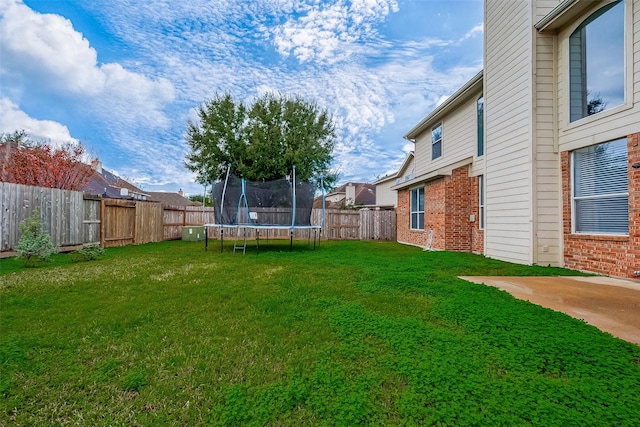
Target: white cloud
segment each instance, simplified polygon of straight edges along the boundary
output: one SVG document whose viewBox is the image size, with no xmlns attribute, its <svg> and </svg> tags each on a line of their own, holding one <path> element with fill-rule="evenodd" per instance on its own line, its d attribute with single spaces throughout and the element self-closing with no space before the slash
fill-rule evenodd
<svg viewBox="0 0 640 427">
<path fill-rule="evenodd" d="M 468 39 L 483 35 L 484 29 L 484 25 L 485 24 L 481 23 L 475 26 L 470 30 L 461 38 L 460 42 L 464 41 Z"/>
<path fill-rule="evenodd" d="M 241 102 L 268 91 L 304 95 L 334 114 L 340 136 L 335 152 L 336 166 L 346 179 L 362 179 L 361 173 L 376 174 L 405 159 L 402 135 L 433 108 L 439 98 L 452 93 L 478 71 L 480 64 L 454 69 L 439 62 L 438 53 L 443 46 L 455 50 L 461 41 L 481 34 L 481 28 L 473 28 L 460 40 L 425 38 L 402 42 L 386 39 L 379 33 L 383 22 L 400 9 L 396 0 L 287 0 L 218 1 L 198 0 L 177 4 L 170 0 L 150 0 L 143 2 L 124 0 L 94 0 L 81 6 L 98 17 L 104 30 L 136 56 L 119 58 L 117 63 L 99 63 L 100 54 L 68 20 L 56 15 L 38 14 L 16 0 L 0 0 L 0 39 L 2 77 L 10 76 L 26 94 L 23 99 L 33 99 L 33 86 L 73 99 L 101 120 L 101 138 L 108 141 L 113 163 L 104 165 L 149 187 L 193 179 L 183 168 L 185 145 L 182 139 L 188 118 L 194 118 L 193 108 L 217 92 L 228 92 Z M 18 95 L 1 88 L 0 93 L 25 106 Z M 24 29 L 24 35 L 14 35 L 18 26 Z M 379 138 L 382 131 L 389 137 Z"/>
<path fill-rule="evenodd" d="M 143 75 L 129 71 L 116 63 L 99 64 L 97 52 L 83 35 L 74 29 L 70 21 L 58 15 L 36 13 L 19 0 L 6 0 L 0 11 L 0 50 L 2 57 L 0 64 L 0 73 L 15 85 L 22 83 L 22 92 L 39 88 L 26 87 L 25 82 L 37 82 L 41 89 L 66 97 L 72 97 L 81 102 L 93 103 L 92 107 L 103 106 L 97 109 L 110 116 L 118 114 L 127 119 L 144 119 L 148 124 L 167 125 L 161 111 L 165 104 L 174 99 L 173 87 L 168 80 L 161 78 L 153 80 Z"/>
<path fill-rule="evenodd" d="M 273 35 L 273 43 L 279 54 L 285 57 L 292 55 L 301 62 L 314 61 L 332 63 L 349 57 L 358 47 L 355 42 L 374 38 L 377 35 L 373 25 L 384 20 L 389 13 L 398 11 L 398 3 L 394 0 L 354 0 L 349 3 L 343 0 L 339 0 L 327 5 L 315 5 L 303 12 L 300 17 L 289 20 L 271 30 Z"/>
<path fill-rule="evenodd" d="M 19 106 L 7 98 L 0 98 L 0 131 L 7 133 L 12 133 L 16 131 L 24 130 L 30 139 L 38 141 L 45 141 L 49 142 L 54 146 L 59 146 L 68 143 L 78 144 L 79 140 L 71 136 L 67 127 L 59 123 L 48 120 L 39 120 L 31 117 L 19 108 Z"/>
</svg>

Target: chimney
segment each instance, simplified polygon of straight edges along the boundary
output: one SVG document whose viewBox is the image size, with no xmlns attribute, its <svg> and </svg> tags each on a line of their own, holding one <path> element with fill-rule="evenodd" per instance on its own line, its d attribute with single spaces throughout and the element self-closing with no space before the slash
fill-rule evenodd
<svg viewBox="0 0 640 427">
<path fill-rule="evenodd" d="M 102 162 L 96 156 L 96 158 L 92 160 L 91 165 L 92 169 L 98 173 L 98 174 L 102 174 Z"/>
<path fill-rule="evenodd" d="M 182 189 L 179 189 L 178 194 L 179 195 L 182 197 L 184 197 L 184 193 L 183 193 Z"/>
<path fill-rule="evenodd" d="M 345 189 L 345 205 L 350 206 L 351 206 L 355 205 L 356 201 L 356 196 L 355 187 L 352 183 L 348 183 Z"/>
</svg>

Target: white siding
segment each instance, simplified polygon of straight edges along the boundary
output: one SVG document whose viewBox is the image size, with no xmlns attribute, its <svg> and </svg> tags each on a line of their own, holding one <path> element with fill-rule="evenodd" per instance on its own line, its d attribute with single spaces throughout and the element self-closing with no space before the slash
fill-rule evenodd
<svg viewBox="0 0 640 427">
<path fill-rule="evenodd" d="M 441 120 L 434 124 L 442 123 L 443 134 L 442 141 L 442 156 L 431 161 L 432 154 L 431 149 L 431 126 L 416 139 L 415 150 L 415 173 L 416 177 L 447 166 L 475 155 L 477 151 L 477 119 L 476 102 L 482 91 L 478 91 L 470 95 L 464 104 L 454 109 Z"/>
<path fill-rule="evenodd" d="M 395 178 L 380 183 L 376 183 L 376 205 L 381 206 L 397 206 L 397 193 L 395 190 L 391 190 L 392 186 L 396 185 L 396 181 Z"/>
<path fill-rule="evenodd" d="M 575 21 L 573 25 L 566 28 L 558 34 L 559 56 L 557 71 L 558 75 L 558 103 L 559 151 L 570 151 L 583 147 L 619 138 L 640 131 L 640 0 L 626 0 L 625 16 L 626 20 L 625 37 L 627 41 L 626 58 L 627 63 L 625 93 L 626 98 L 625 105 L 570 123 L 568 119 L 568 65 L 566 60 L 568 53 L 568 39 L 577 26 L 589 15 L 588 13 Z"/>
<path fill-rule="evenodd" d="M 405 167 L 404 168 L 400 170 L 399 177 L 403 179 L 404 181 L 406 176 L 411 176 L 410 180 L 411 179 L 415 178 L 416 174 L 415 165 L 415 157 L 411 156 L 408 162 L 404 165 Z"/>
<path fill-rule="evenodd" d="M 559 266 L 563 264 L 562 233 L 562 194 L 560 166 L 560 160 L 557 143 L 556 107 L 557 103 L 557 91 L 554 77 L 556 66 L 556 37 L 552 35 L 535 33 L 535 69 L 534 82 L 535 94 L 534 138 L 535 144 L 534 157 L 534 230 L 533 262 L 537 264 Z M 545 16 L 558 2 L 537 2 L 535 22 Z"/>
<path fill-rule="evenodd" d="M 485 235 L 486 255 L 504 260 L 522 263 L 533 263 L 532 244 L 532 119 L 531 115 L 532 91 L 532 22 L 530 1 L 495 0 L 485 2 L 485 65 L 484 69 L 486 136 L 486 224 Z"/>
</svg>

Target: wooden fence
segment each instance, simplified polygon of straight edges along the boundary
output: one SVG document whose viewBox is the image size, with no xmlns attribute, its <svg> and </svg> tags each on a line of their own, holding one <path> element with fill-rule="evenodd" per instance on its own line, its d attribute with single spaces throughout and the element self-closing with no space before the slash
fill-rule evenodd
<svg viewBox="0 0 640 427">
<path fill-rule="evenodd" d="M 163 240 L 181 239 L 182 235 L 182 226 L 196 226 L 214 222 L 213 207 L 191 206 L 163 206 Z"/>
<path fill-rule="evenodd" d="M 392 210 L 351 210 L 329 209 L 325 211 L 324 223 L 322 230 L 321 238 L 331 240 L 383 240 L 396 241 L 396 212 Z M 268 237 L 276 239 L 289 239 L 291 230 L 286 229 L 273 229 L 268 231 Z M 312 209 L 311 224 L 322 224 L 322 209 Z M 294 239 L 309 239 L 309 229 L 294 229 Z M 225 236 L 235 237 L 237 230 L 230 229 L 225 231 Z M 212 230 L 208 233 L 210 238 L 218 238 L 218 230 Z M 247 229 L 247 238 L 255 238 L 256 231 Z M 260 238 L 267 238 L 267 230 L 260 230 Z M 259 217 L 262 212 L 258 212 Z"/>
<path fill-rule="evenodd" d="M 212 207 L 188 206 L 184 207 L 166 206 L 153 202 L 136 201 L 98 198 L 74 191 L 36 187 L 0 182 L 0 251 L 11 251 L 19 240 L 19 224 L 31 216 L 34 209 L 38 209 L 46 231 L 51 235 L 54 245 L 62 247 L 74 247 L 86 244 L 99 244 L 103 247 L 108 247 L 161 241 L 181 238 L 183 226 L 195 226 L 214 222 Z M 342 210 L 326 210 L 322 238 L 340 240 L 396 240 L 396 220 L 395 211 L 362 210 L 358 211 Z M 269 230 L 269 238 L 290 238 L 290 230 Z M 323 211 L 314 208 L 311 220 L 312 224 L 321 224 Z M 294 233 L 294 238 L 304 239 L 309 238 L 309 230 L 297 229 Z M 258 215 L 276 216 L 289 213 L 262 211 Z M 209 231 L 209 238 L 219 237 L 215 229 Z M 261 237 L 266 237 L 266 231 L 261 231 Z M 255 233 L 250 232 L 248 237 L 255 237 Z"/>
<path fill-rule="evenodd" d="M 51 235 L 53 244 L 60 247 L 78 247 L 84 244 L 99 244 L 103 247 L 109 247 L 161 241 L 181 238 L 181 230 L 183 225 L 199 225 L 213 221 L 213 208 L 193 207 L 163 207 L 160 203 L 99 198 L 74 191 L 37 187 L 0 182 L 0 251 L 10 251 L 18 244 L 19 234 L 19 224 L 31 216 L 34 210 L 38 208 L 45 230 Z"/>
<path fill-rule="evenodd" d="M 323 233 L 327 239 L 344 240 L 396 240 L 396 212 L 393 210 L 363 210 L 353 211 L 352 210 L 326 210 Z"/>
<path fill-rule="evenodd" d="M 37 187 L 0 182 L 0 251 L 5 251 L 13 249 L 19 240 L 19 224 L 29 218 L 34 210 L 38 209 L 45 229 L 51 236 L 54 246 L 69 246 L 78 245 L 84 243 L 85 225 L 85 202 L 83 198 L 83 193 L 74 191 Z"/>
</svg>

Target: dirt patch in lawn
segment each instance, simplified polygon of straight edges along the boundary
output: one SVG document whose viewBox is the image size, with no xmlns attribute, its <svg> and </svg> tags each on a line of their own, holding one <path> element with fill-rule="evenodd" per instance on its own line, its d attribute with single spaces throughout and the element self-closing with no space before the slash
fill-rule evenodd
<svg viewBox="0 0 640 427">
<path fill-rule="evenodd" d="M 640 282 L 631 280 L 602 277 L 499 277 L 480 276 L 470 277 L 466 276 L 460 278 L 475 283 L 490 285 L 506 291 L 515 297 L 564 313 L 584 321 L 629 342 L 640 344 Z"/>
</svg>

